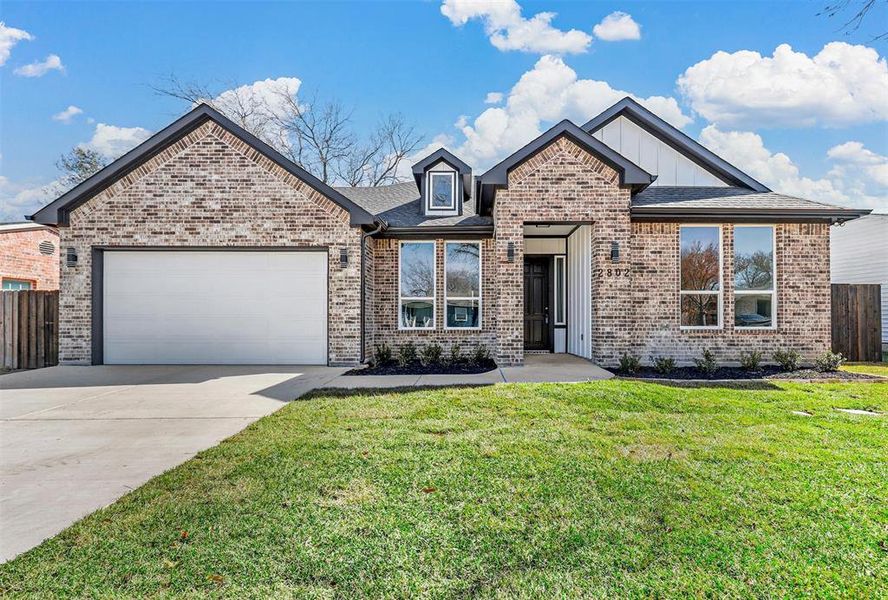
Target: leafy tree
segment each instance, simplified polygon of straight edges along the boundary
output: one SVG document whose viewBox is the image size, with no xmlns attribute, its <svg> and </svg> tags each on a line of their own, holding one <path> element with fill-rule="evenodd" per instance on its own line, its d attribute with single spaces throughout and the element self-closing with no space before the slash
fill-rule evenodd
<svg viewBox="0 0 888 600">
<path fill-rule="evenodd" d="M 108 164 L 108 159 L 98 151 L 80 146 L 76 146 L 69 152 L 60 156 L 56 164 L 61 173 L 60 181 L 67 188 L 71 188 L 92 176 Z"/>
</svg>

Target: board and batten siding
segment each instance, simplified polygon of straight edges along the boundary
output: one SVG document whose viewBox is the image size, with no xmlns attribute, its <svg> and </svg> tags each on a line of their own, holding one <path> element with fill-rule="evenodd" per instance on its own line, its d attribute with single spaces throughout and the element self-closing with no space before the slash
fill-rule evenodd
<svg viewBox="0 0 888 600">
<path fill-rule="evenodd" d="M 881 284 L 882 339 L 883 345 L 888 344 L 888 214 L 872 214 L 865 217 L 847 222 L 843 225 L 831 227 L 830 253 L 831 283 L 856 283 Z"/>
<path fill-rule="evenodd" d="M 582 225 L 567 240 L 567 346 L 568 352 L 588 359 L 592 359 L 591 320 L 591 293 L 591 236 L 592 226 Z"/>
<path fill-rule="evenodd" d="M 620 116 L 596 131 L 592 135 L 636 164 L 646 171 L 658 176 L 651 186 L 726 187 L 728 184 L 683 155 L 624 116 Z"/>
</svg>

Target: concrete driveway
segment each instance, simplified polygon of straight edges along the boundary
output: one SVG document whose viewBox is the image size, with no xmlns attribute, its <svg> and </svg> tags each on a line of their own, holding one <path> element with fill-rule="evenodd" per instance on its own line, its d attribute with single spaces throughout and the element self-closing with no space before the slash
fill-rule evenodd
<svg viewBox="0 0 888 600">
<path fill-rule="evenodd" d="M 50 538 L 77 520 L 110 503 L 154 477 L 243 429 L 250 423 L 281 408 L 287 402 L 333 379 L 347 369 L 322 367 L 228 366 L 100 366 L 92 367 L 58 367 L 0 375 L 0 563 Z"/>
</svg>

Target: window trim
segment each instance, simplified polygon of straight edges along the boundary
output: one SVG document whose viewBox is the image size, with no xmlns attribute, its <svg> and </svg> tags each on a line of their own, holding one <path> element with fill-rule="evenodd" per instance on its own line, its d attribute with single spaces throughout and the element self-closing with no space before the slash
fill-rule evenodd
<svg viewBox="0 0 888 600">
<path fill-rule="evenodd" d="M 398 247 L 398 268 L 397 309 L 396 319 L 398 324 L 398 330 L 403 331 L 433 331 L 437 329 L 437 304 L 436 300 L 437 290 L 437 244 L 435 240 L 400 240 Z M 402 249 L 405 244 L 432 244 L 433 252 L 433 288 L 431 297 L 402 296 L 401 276 L 402 274 Z M 432 305 L 432 318 L 430 327 L 406 327 L 401 320 L 402 312 L 402 302 L 405 300 L 421 300 L 426 301 L 431 299 Z"/>
<path fill-rule="evenodd" d="M 566 254 L 554 254 L 553 271 L 553 283 L 554 295 L 553 299 L 554 313 L 553 326 L 558 327 L 566 326 L 567 318 L 567 305 L 566 301 L 567 293 L 567 273 Z M 559 261 L 563 264 L 561 276 L 564 294 L 559 294 L 558 279 L 558 265 Z M 562 303 L 561 310 L 561 315 L 562 319 L 558 321 L 559 303 Z"/>
<path fill-rule="evenodd" d="M 679 229 L 678 251 L 679 265 L 678 281 L 679 287 L 678 318 L 681 331 L 695 331 L 720 330 L 724 328 L 723 308 L 724 288 L 723 228 L 722 224 L 710 223 L 696 223 L 692 224 L 680 224 Z M 682 290 L 681 277 L 681 231 L 686 228 L 714 228 L 718 229 L 719 236 L 718 238 L 719 260 L 718 272 L 719 278 L 719 288 L 717 292 L 709 290 Z M 684 295 L 713 295 L 717 295 L 718 313 L 718 324 L 701 326 L 685 325 L 681 324 L 682 313 L 681 300 Z"/>
<path fill-rule="evenodd" d="M 426 175 L 427 179 L 426 184 L 426 212 L 451 212 L 457 210 L 457 173 L 451 170 L 437 171 L 429 170 Z M 432 205 L 433 187 L 433 180 L 434 176 L 445 176 L 450 179 L 452 192 L 450 205 L 446 207 L 435 207 Z"/>
<path fill-rule="evenodd" d="M 478 331 L 482 329 L 483 325 L 483 252 L 483 244 L 481 240 L 461 240 L 457 241 L 444 241 L 444 303 L 445 307 L 444 316 L 444 330 L 467 331 Z M 447 246 L 450 244 L 467 244 L 465 243 L 477 244 L 479 251 L 478 273 L 479 289 L 479 294 L 476 298 L 470 297 L 456 296 L 452 297 L 448 295 L 447 288 Z M 448 326 L 447 321 L 447 306 L 448 300 L 477 300 L 478 304 L 478 325 L 473 327 Z"/>
<path fill-rule="evenodd" d="M 734 279 L 732 283 L 732 289 L 735 297 L 734 309 L 734 329 L 738 331 L 773 331 L 777 329 L 777 262 L 776 224 L 735 224 L 733 239 L 734 253 L 732 257 L 732 275 Z M 741 228 L 749 228 L 752 227 L 771 227 L 772 259 L 772 285 L 770 290 L 736 290 L 736 229 Z M 736 295 L 770 295 L 772 304 L 771 326 L 737 326 L 736 321 Z"/>
</svg>

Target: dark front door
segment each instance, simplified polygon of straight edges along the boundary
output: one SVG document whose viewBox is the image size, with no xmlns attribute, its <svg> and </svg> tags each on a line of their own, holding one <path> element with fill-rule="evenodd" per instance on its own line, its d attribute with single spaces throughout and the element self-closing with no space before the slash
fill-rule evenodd
<svg viewBox="0 0 888 600">
<path fill-rule="evenodd" d="M 526 257 L 524 264 L 524 348 L 530 350 L 550 350 L 549 325 L 549 257 Z"/>
</svg>

